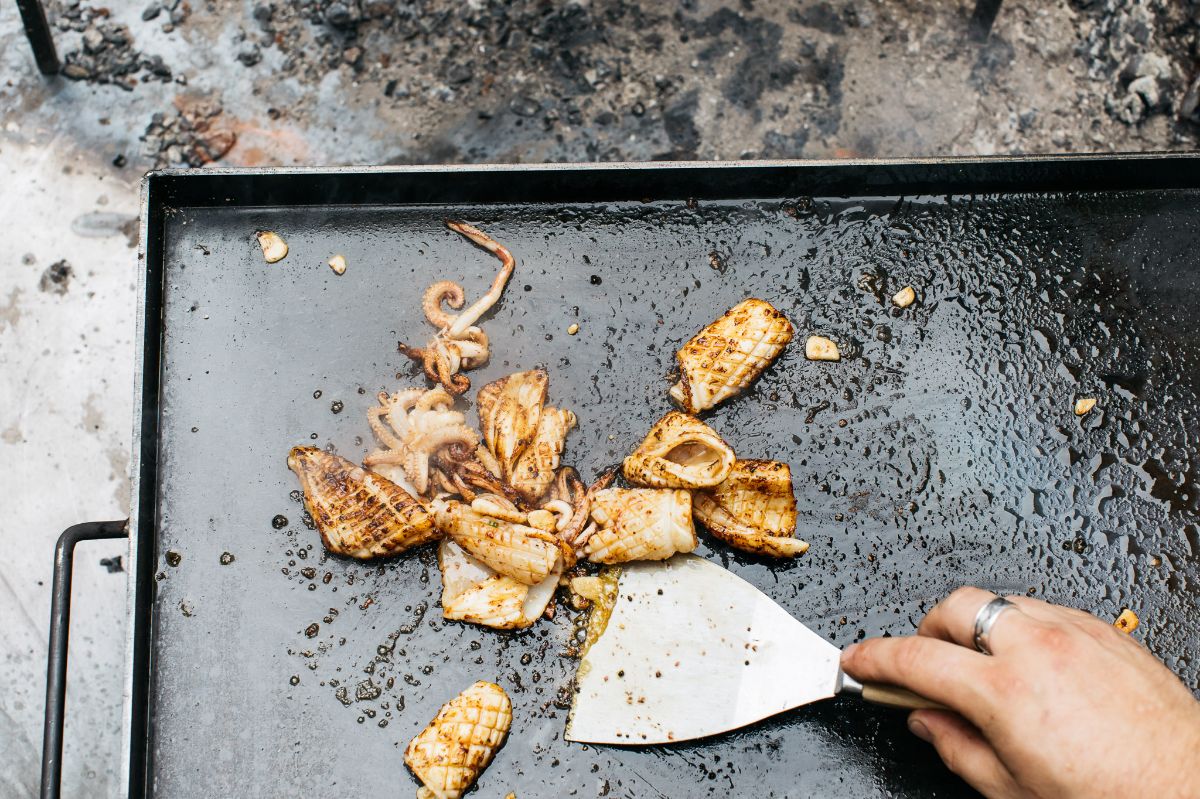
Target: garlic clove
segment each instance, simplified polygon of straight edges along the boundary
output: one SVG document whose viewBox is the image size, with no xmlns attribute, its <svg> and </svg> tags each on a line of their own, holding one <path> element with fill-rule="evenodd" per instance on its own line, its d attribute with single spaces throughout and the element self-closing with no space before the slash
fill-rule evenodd
<svg viewBox="0 0 1200 799">
<path fill-rule="evenodd" d="M 807 359 L 817 361 L 840 361 L 840 352 L 836 343 L 827 337 L 814 335 L 807 339 L 805 345 L 805 355 Z"/>
<path fill-rule="evenodd" d="M 284 240 L 276 233 L 271 231 L 259 231 L 257 234 L 257 239 L 267 263 L 275 263 L 285 258 L 288 253 L 288 246 Z"/>
<path fill-rule="evenodd" d="M 915 302 L 916 298 L 915 289 L 911 286 L 906 286 L 896 293 L 892 298 L 893 304 L 900 308 L 905 308 L 911 305 Z"/>
</svg>

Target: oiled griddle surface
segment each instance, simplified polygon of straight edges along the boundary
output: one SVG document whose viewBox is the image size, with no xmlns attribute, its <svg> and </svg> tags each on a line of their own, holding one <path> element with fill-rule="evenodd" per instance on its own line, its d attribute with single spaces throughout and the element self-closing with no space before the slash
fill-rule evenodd
<svg viewBox="0 0 1200 799">
<path fill-rule="evenodd" d="M 483 323 L 492 341 L 492 363 L 469 374 L 476 387 L 511 371 L 543 365 L 551 372 L 550 399 L 580 417 L 565 457 L 587 477 L 626 454 L 669 405 L 666 391 L 677 345 L 746 295 L 767 298 L 794 321 L 798 338 L 748 395 L 712 411 L 707 420 L 745 457 L 783 458 L 792 465 L 807 555 L 793 563 L 769 563 L 704 544 L 699 553 L 727 564 L 840 646 L 880 633 L 907 634 L 935 600 L 962 583 L 1039 596 L 1111 615 L 1130 605 L 1145 619 L 1137 635 L 1195 688 L 1197 503 L 1194 457 L 1200 425 L 1197 409 L 1200 194 L 1162 192 L 1076 196 L 675 203 L 547 207 L 180 209 L 167 217 L 159 514 L 150 751 L 153 789 L 160 796 L 411 796 L 417 785 L 402 764 L 403 747 L 445 700 L 477 678 L 499 681 L 515 702 L 512 736 L 479 783 L 478 796 L 561 797 L 958 795 L 966 791 L 904 727 L 902 714 L 841 701 L 805 709 L 709 742 L 641 750 L 570 746 L 561 739 L 566 711 L 555 704 L 572 677 L 570 612 L 516 635 L 441 621 L 437 567 L 429 550 L 370 565 L 326 556 L 291 493 L 298 486 L 284 463 L 289 446 L 314 443 L 358 460 L 372 443 L 364 415 L 378 391 L 421 382 L 396 350 L 397 339 L 423 344 L 432 331 L 419 312 L 419 294 L 434 279 L 459 279 L 473 300 L 485 289 L 498 262 L 444 227 L 447 216 L 472 220 L 511 248 L 520 262 L 502 301 Z M 804 361 L 802 341 L 812 331 L 846 343 L 839 365 Z M 258 228 L 279 231 L 291 248 L 286 261 L 265 265 L 253 237 Z M 919 303 L 896 313 L 887 298 L 910 283 Z M 1098 410 L 1080 420 L 1070 410 L 1076 396 L 1098 396 Z M 324 263 L 344 253 L 350 269 L 339 278 Z"/>
</svg>

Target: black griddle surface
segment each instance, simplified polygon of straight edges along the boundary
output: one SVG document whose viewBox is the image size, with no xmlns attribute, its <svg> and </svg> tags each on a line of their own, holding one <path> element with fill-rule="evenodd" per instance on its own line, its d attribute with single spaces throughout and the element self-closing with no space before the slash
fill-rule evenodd
<svg viewBox="0 0 1200 799">
<path fill-rule="evenodd" d="M 285 459 L 291 445 L 315 443 L 357 461 L 372 445 L 364 414 L 378 391 L 422 383 L 395 342 L 423 344 L 432 332 L 418 308 L 422 290 L 436 278 L 463 282 L 470 302 L 485 290 L 498 262 L 443 226 L 445 217 L 471 220 L 512 249 L 519 264 L 499 306 L 482 323 L 492 341 L 492 363 L 469 373 L 475 388 L 512 371 L 544 365 L 551 374 L 550 399 L 580 417 L 565 456 L 587 479 L 631 450 L 668 405 L 668 378 L 679 343 L 744 296 L 765 297 L 795 322 L 798 338 L 748 395 L 719 407 L 706 418 L 743 455 L 789 461 L 810 552 L 793 563 L 769 563 L 704 543 L 698 553 L 728 565 L 841 647 L 870 635 L 908 633 L 936 600 L 961 583 L 1038 596 L 1112 616 L 1128 605 L 1145 621 L 1137 635 L 1195 688 L 1197 673 L 1197 410 L 1200 195 L 1190 190 L 1093 195 L 602 204 L 573 206 L 184 208 L 167 213 L 157 560 L 149 751 L 152 789 L 157 796 L 411 796 L 418 786 L 401 761 L 404 747 L 446 700 L 476 679 L 497 680 L 514 699 L 512 733 L 473 795 L 518 797 L 953 796 L 967 791 L 904 726 L 904 714 L 838 699 L 705 742 L 640 750 L 568 745 L 561 739 L 575 660 L 563 655 L 573 636 L 571 612 L 514 635 L 441 620 L 439 579 L 432 548 L 369 565 L 327 556 L 304 518 Z M 802 342 L 809 332 L 834 336 L 848 357 L 838 364 L 806 362 Z M 265 264 L 253 235 L 259 228 L 279 231 L 291 248 L 284 262 Z M 910 283 L 919 303 L 899 313 L 888 298 Z M 1071 406 L 1079 396 L 1098 396 L 1097 410 L 1077 420 Z M 344 253 L 350 268 L 339 278 L 324 262 Z"/>
</svg>

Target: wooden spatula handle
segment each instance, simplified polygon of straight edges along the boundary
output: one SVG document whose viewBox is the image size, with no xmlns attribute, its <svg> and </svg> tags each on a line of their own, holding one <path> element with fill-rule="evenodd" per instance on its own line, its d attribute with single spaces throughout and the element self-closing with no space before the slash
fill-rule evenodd
<svg viewBox="0 0 1200 799">
<path fill-rule="evenodd" d="M 935 709 L 944 710 L 949 709 L 940 704 L 926 699 L 906 689 L 890 685 L 873 683 L 864 683 L 862 693 L 863 699 L 872 703 L 890 707 L 908 709 Z"/>
</svg>

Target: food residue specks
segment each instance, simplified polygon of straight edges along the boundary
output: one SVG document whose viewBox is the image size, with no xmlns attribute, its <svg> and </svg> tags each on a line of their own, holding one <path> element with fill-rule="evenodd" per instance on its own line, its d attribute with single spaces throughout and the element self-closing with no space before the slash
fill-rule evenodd
<svg viewBox="0 0 1200 799">
<path fill-rule="evenodd" d="M 165 560 L 168 565 L 172 567 L 177 567 L 181 562 L 182 556 L 179 552 L 172 550 L 168 550 L 165 554 Z"/>
<path fill-rule="evenodd" d="M 181 600 L 179 606 L 181 613 L 186 617 L 192 617 L 194 612 L 194 608 L 192 604 L 185 600 Z"/>
<path fill-rule="evenodd" d="M 1114 623 L 1114 627 L 1123 632 L 1128 634 L 1136 630 L 1140 623 L 1138 616 L 1130 608 L 1124 608 Z"/>
<path fill-rule="evenodd" d="M 312 623 L 304 630 L 306 637 L 311 638 L 315 638 L 319 631 L 319 625 L 316 623 Z"/>
<path fill-rule="evenodd" d="M 327 263 L 335 274 L 340 275 L 344 274 L 347 268 L 347 263 L 345 257 L 339 254 L 330 258 Z"/>
<path fill-rule="evenodd" d="M 602 280 L 600 276 L 594 274 L 590 276 L 590 281 L 591 285 L 598 286 L 602 284 Z"/>
<path fill-rule="evenodd" d="M 1083 416 L 1093 410 L 1097 403 L 1097 398 L 1081 398 L 1076 400 L 1073 408 L 1075 416 Z"/>
<path fill-rule="evenodd" d="M 900 308 L 905 308 L 911 305 L 915 302 L 916 298 L 915 289 L 911 286 L 906 286 L 898 292 L 891 298 L 894 305 Z"/>
<path fill-rule="evenodd" d="M 341 413 L 344 408 L 343 402 L 339 400 L 335 400 L 335 401 L 331 403 L 331 411 L 333 414 L 337 414 Z"/>
<path fill-rule="evenodd" d="M 318 389 L 314 391 L 312 395 L 314 399 L 320 399 L 322 395 L 322 391 Z"/>
<path fill-rule="evenodd" d="M 235 556 L 231 553 L 225 550 L 219 557 L 219 563 L 222 565 L 229 565 L 234 562 Z"/>
<path fill-rule="evenodd" d="M 300 678 L 299 675 L 292 675 L 288 682 L 293 686 L 297 686 L 300 682 Z"/>
<path fill-rule="evenodd" d="M 283 259 L 288 253 L 288 246 L 284 240 L 276 233 L 271 231 L 259 231 L 257 234 L 257 239 L 267 263 L 275 263 Z"/>
<path fill-rule="evenodd" d="M 805 345 L 805 356 L 808 360 L 821 361 L 840 361 L 841 357 L 838 345 L 832 340 L 826 337 L 814 335 L 807 339 Z"/>
<path fill-rule="evenodd" d="M 289 520 L 283 514 L 276 514 L 272 520 L 272 526 L 276 529 L 283 529 L 289 524 Z"/>
<path fill-rule="evenodd" d="M 579 330 L 579 325 L 576 323 L 572 323 L 567 329 L 567 333 L 573 336 L 577 334 Z"/>
</svg>

